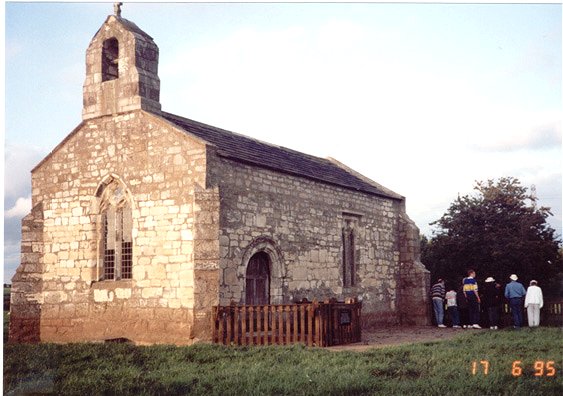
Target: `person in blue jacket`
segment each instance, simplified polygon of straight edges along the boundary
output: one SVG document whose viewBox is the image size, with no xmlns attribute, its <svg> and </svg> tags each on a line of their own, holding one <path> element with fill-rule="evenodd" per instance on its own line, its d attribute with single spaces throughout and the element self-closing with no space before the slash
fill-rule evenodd
<svg viewBox="0 0 563 396">
<path fill-rule="evenodd" d="M 511 282 L 506 285 L 504 295 L 508 300 L 512 315 L 514 328 L 519 330 L 523 324 L 523 316 L 522 311 L 523 299 L 526 295 L 526 291 L 524 287 L 521 283 L 517 282 L 518 278 L 516 274 L 513 274 L 510 276 Z"/>
</svg>

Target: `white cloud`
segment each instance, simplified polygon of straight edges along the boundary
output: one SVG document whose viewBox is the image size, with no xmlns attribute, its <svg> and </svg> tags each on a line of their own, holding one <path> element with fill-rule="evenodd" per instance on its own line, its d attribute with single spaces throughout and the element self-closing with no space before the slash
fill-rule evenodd
<svg viewBox="0 0 563 396">
<path fill-rule="evenodd" d="M 245 29 L 198 47 L 186 47 L 172 60 L 162 64 L 161 81 L 177 81 L 176 86 L 163 89 L 163 107 L 167 110 L 274 143 L 319 156 L 331 156 L 406 197 L 409 213 L 425 233 L 429 232 L 428 222 L 437 220 L 459 193 L 463 195 L 471 192 L 475 181 L 522 174 L 526 166 L 537 163 L 539 171 L 560 166 L 559 154 L 553 149 L 547 155 L 537 154 L 540 150 L 559 147 L 561 140 L 561 112 L 541 110 L 526 103 L 513 106 L 502 96 L 493 92 L 479 73 L 440 64 L 430 57 L 417 58 L 421 54 L 388 45 L 380 36 L 392 33 L 344 21 L 331 20 L 320 26 L 295 27 L 270 31 Z M 527 186 L 536 181 L 530 177 Z"/>
<path fill-rule="evenodd" d="M 470 144 L 474 149 L 478 150 L 504 152 L 522 150 L 537 150 L 559 148 L 561 147 L 561 115 L 553 112 L 540 112 L 534 113 L 524 112 L 516 115 L 513 109 L 510 114 L 504 114 L 488 118 L 489 125 L 483 125 L 475 135 L 476 139 Z"/>
<path fill-rule="evenodd" d="M 21 197 L 17 199 L 15 205 L 9 209 L 5 211 L 4 217 L 6 218 L 23 217 L 29 213 L 31 209 L 31 202 L 32 204 L 31 196 L 27 197 Z"/>
</svg>

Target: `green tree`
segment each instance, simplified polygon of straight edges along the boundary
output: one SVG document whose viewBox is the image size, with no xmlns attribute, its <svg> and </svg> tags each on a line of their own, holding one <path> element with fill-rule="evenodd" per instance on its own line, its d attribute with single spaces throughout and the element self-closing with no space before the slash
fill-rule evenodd
<svg viewBox="0 0 563 396">
<path fill-rule="evenodd" d="M 551 215 L 550 209 L 545 207 L 537 207 L 537 198 L 529 193 L 516 178 L 508 177 L 484 182 L 476 182 L 474 195 L 458 196 L 443 216 L 431 224 L 437 227 L 431 239 L 423 238 L 421 242 L 422 248 L 422 260 L 435 278 L 441 277 L 457 285 L 465 275 L 467 268 L 474 268 L 482 282 L 485 277 L 492 276 L 502 283 L 507 283 L 509 275 L 515 272 L 526 287 L 531 279 L 537 279 L 546 294 L 559 294 L 562 265 L 560 246 L 561 242 L 555 231 L 545 220 Z"/>
</svg>

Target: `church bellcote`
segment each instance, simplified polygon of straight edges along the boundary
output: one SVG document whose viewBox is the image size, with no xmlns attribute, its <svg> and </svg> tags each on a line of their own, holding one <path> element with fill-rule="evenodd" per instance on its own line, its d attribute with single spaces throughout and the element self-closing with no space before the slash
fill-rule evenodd
<svg viewBox="0 0 563 396">
<path fill-rule="evenodd" d="M 83 88 L 83 110 L 82 114 L 84 120 L 106 115 L 111 115 L 139 109 L 155 112 L 159 112 L 161 108 L 159 101 L 160 91 L 160 81 L 158 77 L 158 62 L 159 50 L 151 37 L 140 29 L 133 23 L 121 17 L 121 3 L 115 3 L 114 8 L 114 15 L 109 16 L 91 41 L 86 54 L 86 76 Z"/>
</svg>

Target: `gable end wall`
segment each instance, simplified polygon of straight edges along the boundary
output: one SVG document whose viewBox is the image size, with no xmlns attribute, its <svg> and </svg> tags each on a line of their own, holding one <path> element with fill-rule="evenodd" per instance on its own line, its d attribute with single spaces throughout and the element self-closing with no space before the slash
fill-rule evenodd
<svg viewBox="0 0 563 396">
<path fill-rule="evenodd" d="M 37 168 L 32 173 L 32 199 L 34 206 L 41 202 L 43 231 L 39 235 L 21 244 L 34 243 L 42 253 L 17 271 L 34 271 L 25 275 L 40 280 L 41 290 L 34 295 L 40 308 L 40 325 L 38 339 L 51 342 L 94 341 L 123 337 L 140 343 L 167 342 L 185 344 L 193 342 L 193 321 L 195 301 L 194 258 L 199 231 L 194 229 L 194 214 L 199 204 L 194 201 L 194 190 L 206 184 L 206 145 L 178 131 L 160 119 L 140 110 L 122 115 L 88 120 Z M 98 281 L 98 236 L 100 232 L 99 215 L 95 193 L 98 187 L 111 174 L 120 179 L 128 188 L 132 198 L 133 236 L 133 280 Z M 14 284 L 13 295 L 20 296 L 29 283 Z M 22 335 L 14 331 L 10 334 L 13 341 L 22 340 Z M 16 303 L 11 314 L 18 316 Z"/>
</svg>

